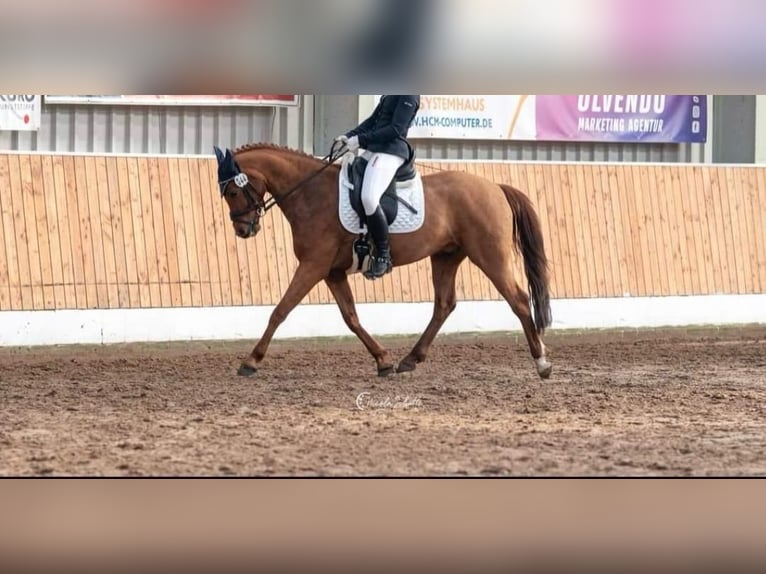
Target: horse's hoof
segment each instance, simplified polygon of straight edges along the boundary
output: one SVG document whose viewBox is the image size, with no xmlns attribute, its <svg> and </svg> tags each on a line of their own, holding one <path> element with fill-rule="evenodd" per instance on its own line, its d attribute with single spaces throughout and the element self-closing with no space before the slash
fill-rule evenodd
<svg viewBox="0 0 766 574">
<path fill-rule="evenodd" d="M 238 376 L 245 377 L 249 378 L 255 376 L 257 373 L 257 368 L 250 366 L 246 364 L 242 364 L 238 371 Z"/>
<path fill-rule="evenodd" d="M 403 361 L 398 365 L 397 373 L 407 373 L 414 372 L 417 367 L 416 363 L 412 362 Z"/>
<path fill-rule="evenodd" d="M 388 366 L 380 368 L 379 368 L 378 372 L 378 376 L 381 378 L 385 378 L 393 376 L 395 374 L 395 370 L 393 366 Z"/>
<path fill-rule="evenodd" d="M 539 376 L 543 380 L 549 380 L 552 374 L 553 366 L 550 362 L 545 359 L 540 359 L 537 363 L 537 368 Z"/>
</svg>

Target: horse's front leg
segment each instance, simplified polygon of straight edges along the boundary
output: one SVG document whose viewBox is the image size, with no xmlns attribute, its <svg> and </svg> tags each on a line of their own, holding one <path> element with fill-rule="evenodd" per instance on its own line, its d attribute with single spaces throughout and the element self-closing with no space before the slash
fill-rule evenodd
<svg viewBox="0 0 766 574">
<path fill-rule="evenodd" d="M 377 342 L 361 324 L 357 312 L 352 290 L 345 272 L 334 272 L 325 280 L 336 301 L 346 325 L 361 341 L 376 361 L 379 376 L 384 377 L 394 374 L 394 366 L 390 363 L 387 350 Z"/>
<path fill-rule="evenodd" d="M 323 280 L 327 273 L 327 267 L 322 267 L 315 264 L 300 264 L 284 296 L 271 315 L 268 325 L 261 339 L 248 359 L 244 361 L 239 370 L 239 375 L 248 377 L 256 374 L 258 364 L 263 361 L 272 340 L 277 330 L 290 314 L 319 282 Z"/>
</svg>

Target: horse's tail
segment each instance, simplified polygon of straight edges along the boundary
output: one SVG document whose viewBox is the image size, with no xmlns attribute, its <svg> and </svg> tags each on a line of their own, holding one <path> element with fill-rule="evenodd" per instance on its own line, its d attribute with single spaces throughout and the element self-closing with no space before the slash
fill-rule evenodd
<svg viewBox="0 0 766 574">
<path fill-rule="evenodd" d="M 499 185 L 505 193 L 514 214 L 514 235 L 515 247 L 523 256 L 525 269 L 529 284 L 529 290 L 534 312 L 534 318 L 538 333 L 542 334 L 552 323 L 552 315 L 550 305 L 549 282 L 549 267 L 544 245 L 544 240 L 539 219 L 530 200 L 520 191 L 508 185 Z"/>
</svg>

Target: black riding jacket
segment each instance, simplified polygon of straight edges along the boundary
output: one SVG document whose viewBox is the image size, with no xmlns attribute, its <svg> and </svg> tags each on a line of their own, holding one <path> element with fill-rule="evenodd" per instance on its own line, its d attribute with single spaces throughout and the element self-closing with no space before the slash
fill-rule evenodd
<svg viewBox="0 0 766 574">
<path fill-rule="evenodd" d="M 409 161 L 412 155 L 412 149 L 407 141 L 408 132 L 420 108 L 420 95 L 385 95 L 371 116 L 360 125 L 346 135 L 350 138 L 358 135 L 360 147 L 374 153 L 385 153 L 397 156 Z"/>
</svg>

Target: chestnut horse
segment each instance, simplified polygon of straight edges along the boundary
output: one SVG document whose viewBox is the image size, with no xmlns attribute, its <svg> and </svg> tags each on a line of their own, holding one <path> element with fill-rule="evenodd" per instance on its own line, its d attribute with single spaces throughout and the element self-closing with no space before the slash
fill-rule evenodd
<svg viewBox="0 0 766 574">
<path fill-rule="evenodd" d="M 322 160 L 297 151 L 269 144 L 251 144 L 225 154 L 215 147 L 219 168 L 219 189 L 228 206 L 236 235 L 243 239 L 253 238 L 260 230 L 262 217 L 275 205 L 281 209 L 292 230 L 294 251 L 299 263 L 296 273 L 272 315 L 260 341 L 238 370 L 241 376 L 251 376 L 256 373 L 278 328 L 318 283 L 324 281 L 334 297 L 347 326 L 361 341 L 375 360 L 379 376 L 412 371 L 426 359 L 433 342 L 446 320 L 456 308 L 456 278 L 459 267 L 467 258 L 485 273 L 518 317 L 524 330 L 539 376 L 546 380 L 553 372 L 541 337 L 551 322 L 548 264 L 539 220 L 530 201 L 522 192 L 508 185 L 499 185 L 472 174 L 445 171 L 422 177 L 426 204 L 425 222 L 418 232 L 406 235 L 391 234 L 391 254 L 395 266 L 405 266 L 431 258 L 435 301 L 433 316 L 423 335 L 406 358 L 396 368 L 390 359 L 388 351 L 365 330 L 358 317 L 347 273 L 353 263 L 353 244 L 359 237 L 347 232 L 341 224 L 338 213 L 340 168 L 334 151 Z M 515 251 L 522 256 L 529 286 L 529 296 L 513 276 L 511 262 Z"/>
</svg>

